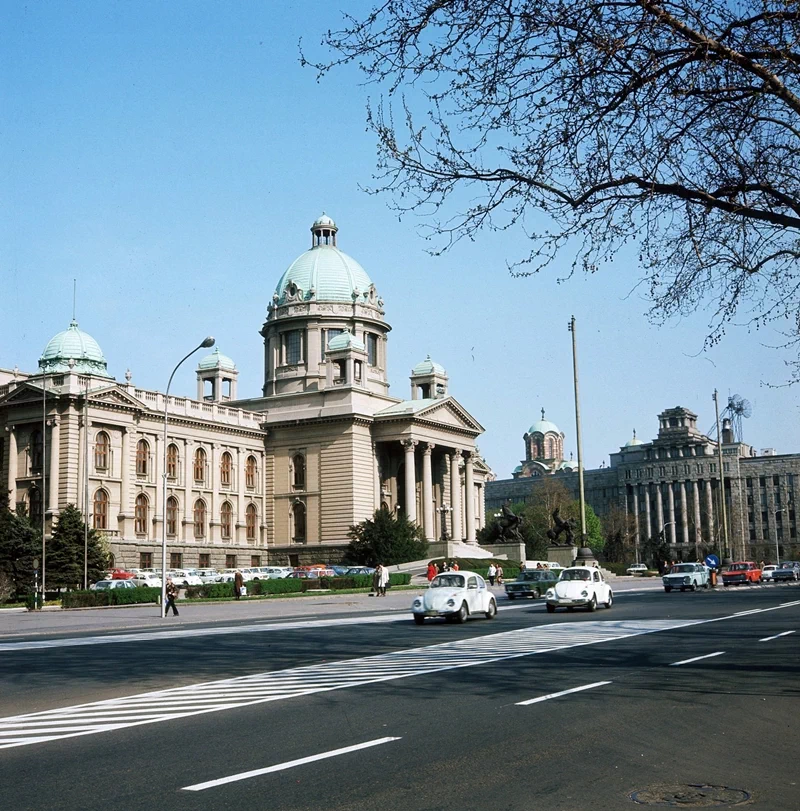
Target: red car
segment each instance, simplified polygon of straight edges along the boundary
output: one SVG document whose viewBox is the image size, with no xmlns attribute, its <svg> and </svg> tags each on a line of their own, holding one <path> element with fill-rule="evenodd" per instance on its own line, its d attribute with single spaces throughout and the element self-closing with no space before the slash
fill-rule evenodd
<svg viewBox="0 0 800 811">
<path fill-rule="evenodd" d="M 757 563 L 750 561 L 743 562 L 735 562 L 726 567 L 722 574 L 723 586 L 736 585 L 746 583 L 760 583 L 762 578 L 762 571 Z"/>
<path fill-rule="evenodd" d="M 135 573 L 119 568 L 115 568 L 110 571 L 106 579 L 119 580 L 127 580 L 131 579 L 135 577 Z"/>
</svg>

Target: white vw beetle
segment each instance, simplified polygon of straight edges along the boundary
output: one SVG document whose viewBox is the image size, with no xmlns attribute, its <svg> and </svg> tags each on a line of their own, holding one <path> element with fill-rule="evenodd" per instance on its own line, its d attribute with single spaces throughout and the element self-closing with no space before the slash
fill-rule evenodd
<svg viewBox="0 0 800 811">
<path fill-rule="evenodd" d="M 547 611 L 552 614 L 557 607 L 566 607 L 570 610 L 577 606 L 584 606 L 590 611 L 594 611 L 598 604 L 603 604 L 607 608 L 611 607 L 613 600 L 612 590 L 603 578 L 602 574 L 597 568 L 591 567 L 576 566 L 565 569 L 561 574 L 559 581 L 546 593 Z"/>
<path fill-rule="evenodd" d="M 442 573 L 433 578 L 427 591 L 422 595 L 415 598 L 412 604 L 412 611 L 415 623 L 422 626 L 426 617 L 444 617 L 449 621 L 463 622 L 468 616 L 483 613 L 487 619 L 495 618 L 497 611 L 496 600 L 482 577 L 474 572 L 464 571 Z"/>
</svg>

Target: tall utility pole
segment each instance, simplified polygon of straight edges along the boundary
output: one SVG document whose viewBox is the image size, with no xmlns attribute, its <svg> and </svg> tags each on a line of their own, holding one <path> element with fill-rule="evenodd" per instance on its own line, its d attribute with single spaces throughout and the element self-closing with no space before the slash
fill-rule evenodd
<svg viewBox="0 0 800 811">
<path fill-rule="evenodd" d="M 581 527 L 581 546 L 587 546 L 587 534 L 585 508 L 584 481 L 584 470 L 582 456 L 581 422 L 580 417 L 576 336 L 576 321 L 573 315 L 568 325 L 568 329 L 572 335 L 573 368 L 575 405 L 577 450 L 578 460 L 579 492 L 579 500 Z"/>
<path fill-rule="evenodd" d="M 40 607 L 44 608 L 45 594 L 45 560 L 46 507 L 48 499 L 46 493 L 46 479 L 47 457 L 46 451 L 47 431 L 46 379 L 44 370 L 42 376 L 42 437 L 41 502 L 42 552 L 41 562 L 42 576 L 41 603 Z M 51 453 L 56 452 L 51 446 Z M 49 485 L 52 487 L 52 480 Z"/>
<path fill-rule="evenodd" d="M 731 552 L 729 542 L 727 518 L 727 512 L 725 496 L 725 486 L 722 445 L 722 437 L 720 429 L 718 401 L 718 393 L 715 388 L 713 395 L 715 406 L 716 424 L 718 447 L 719 478 L 720 486 L 720 502 L 722 518 L 725 557 L 731 557 Z"/>
<path fill-rule="evenodd" d="M 84 468 L 83 472 L 84 500 L 84 567 L 83 586 L 84 590 L 88 589 L 88 554 L 89 510 L 90 506 L 89 499 L 89 376 L 85 378 L 84 407 Z"/>
</svg>

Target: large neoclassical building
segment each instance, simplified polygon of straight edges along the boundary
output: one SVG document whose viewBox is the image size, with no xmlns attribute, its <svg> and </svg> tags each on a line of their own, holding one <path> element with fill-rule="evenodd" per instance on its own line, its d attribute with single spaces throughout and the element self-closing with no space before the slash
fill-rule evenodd
<svg viewBox="0 0 800 811">
<path fill-rule="evenodd" d="M 35 374 L 0 368 L 0 471 L 13 510 L 23 505 L 50 533 L 55 515 L 70 502 L 84 510 L 93 526 L 107 537 L 116 565 L 148 567 L 159 562 L 162 532 L 165 527 L 171 566 L 228 567 L 337 559 L 346 545 L 350 526 L 372 516 L 379 507 L 407 514 L 433 540 L 446 537 L 472 543 L 485 520 L 483 487 L 490 472 L 474 446 L 483 428 L 450 394 L 447 371 L 428 357 L 411 371 L 409 399 L 391 397 L 387 374 L 390 327 L 385 318 L 384 302 L 362 265 L 339 249 L 337 224 L 323 214 L 311 227 L 312 244 L 280 276 L 260 331 L 264 344 L 264 378 L 260 397 L 241 399 L 235 362 L 216 349 L 198 362 L 196 398 L 138 389 L 128 371 L 123 382 L 114 380 L 99 344 L 74 322 L 47 343 Z M 163 441 L 165 409 L 169 419 L 166 450 Z M 166 504 L 160 493 L 166 476 Z"/>
</svg>

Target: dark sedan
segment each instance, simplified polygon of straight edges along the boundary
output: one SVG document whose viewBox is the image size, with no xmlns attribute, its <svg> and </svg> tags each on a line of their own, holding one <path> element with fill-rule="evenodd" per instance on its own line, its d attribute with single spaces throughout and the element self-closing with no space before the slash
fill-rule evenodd
<svg viewBox="0 0 800 811">
<path fill-rule="evenodd" d="M 537 599 L 559 580 L 558 576 L 549 569 L 534 569 L 520 572 L 516 580 L 506 583 L 505 590 L 509 599 L 513 600 L 518 597 L 525 598 L 529 597 Z"/>
</svg>

